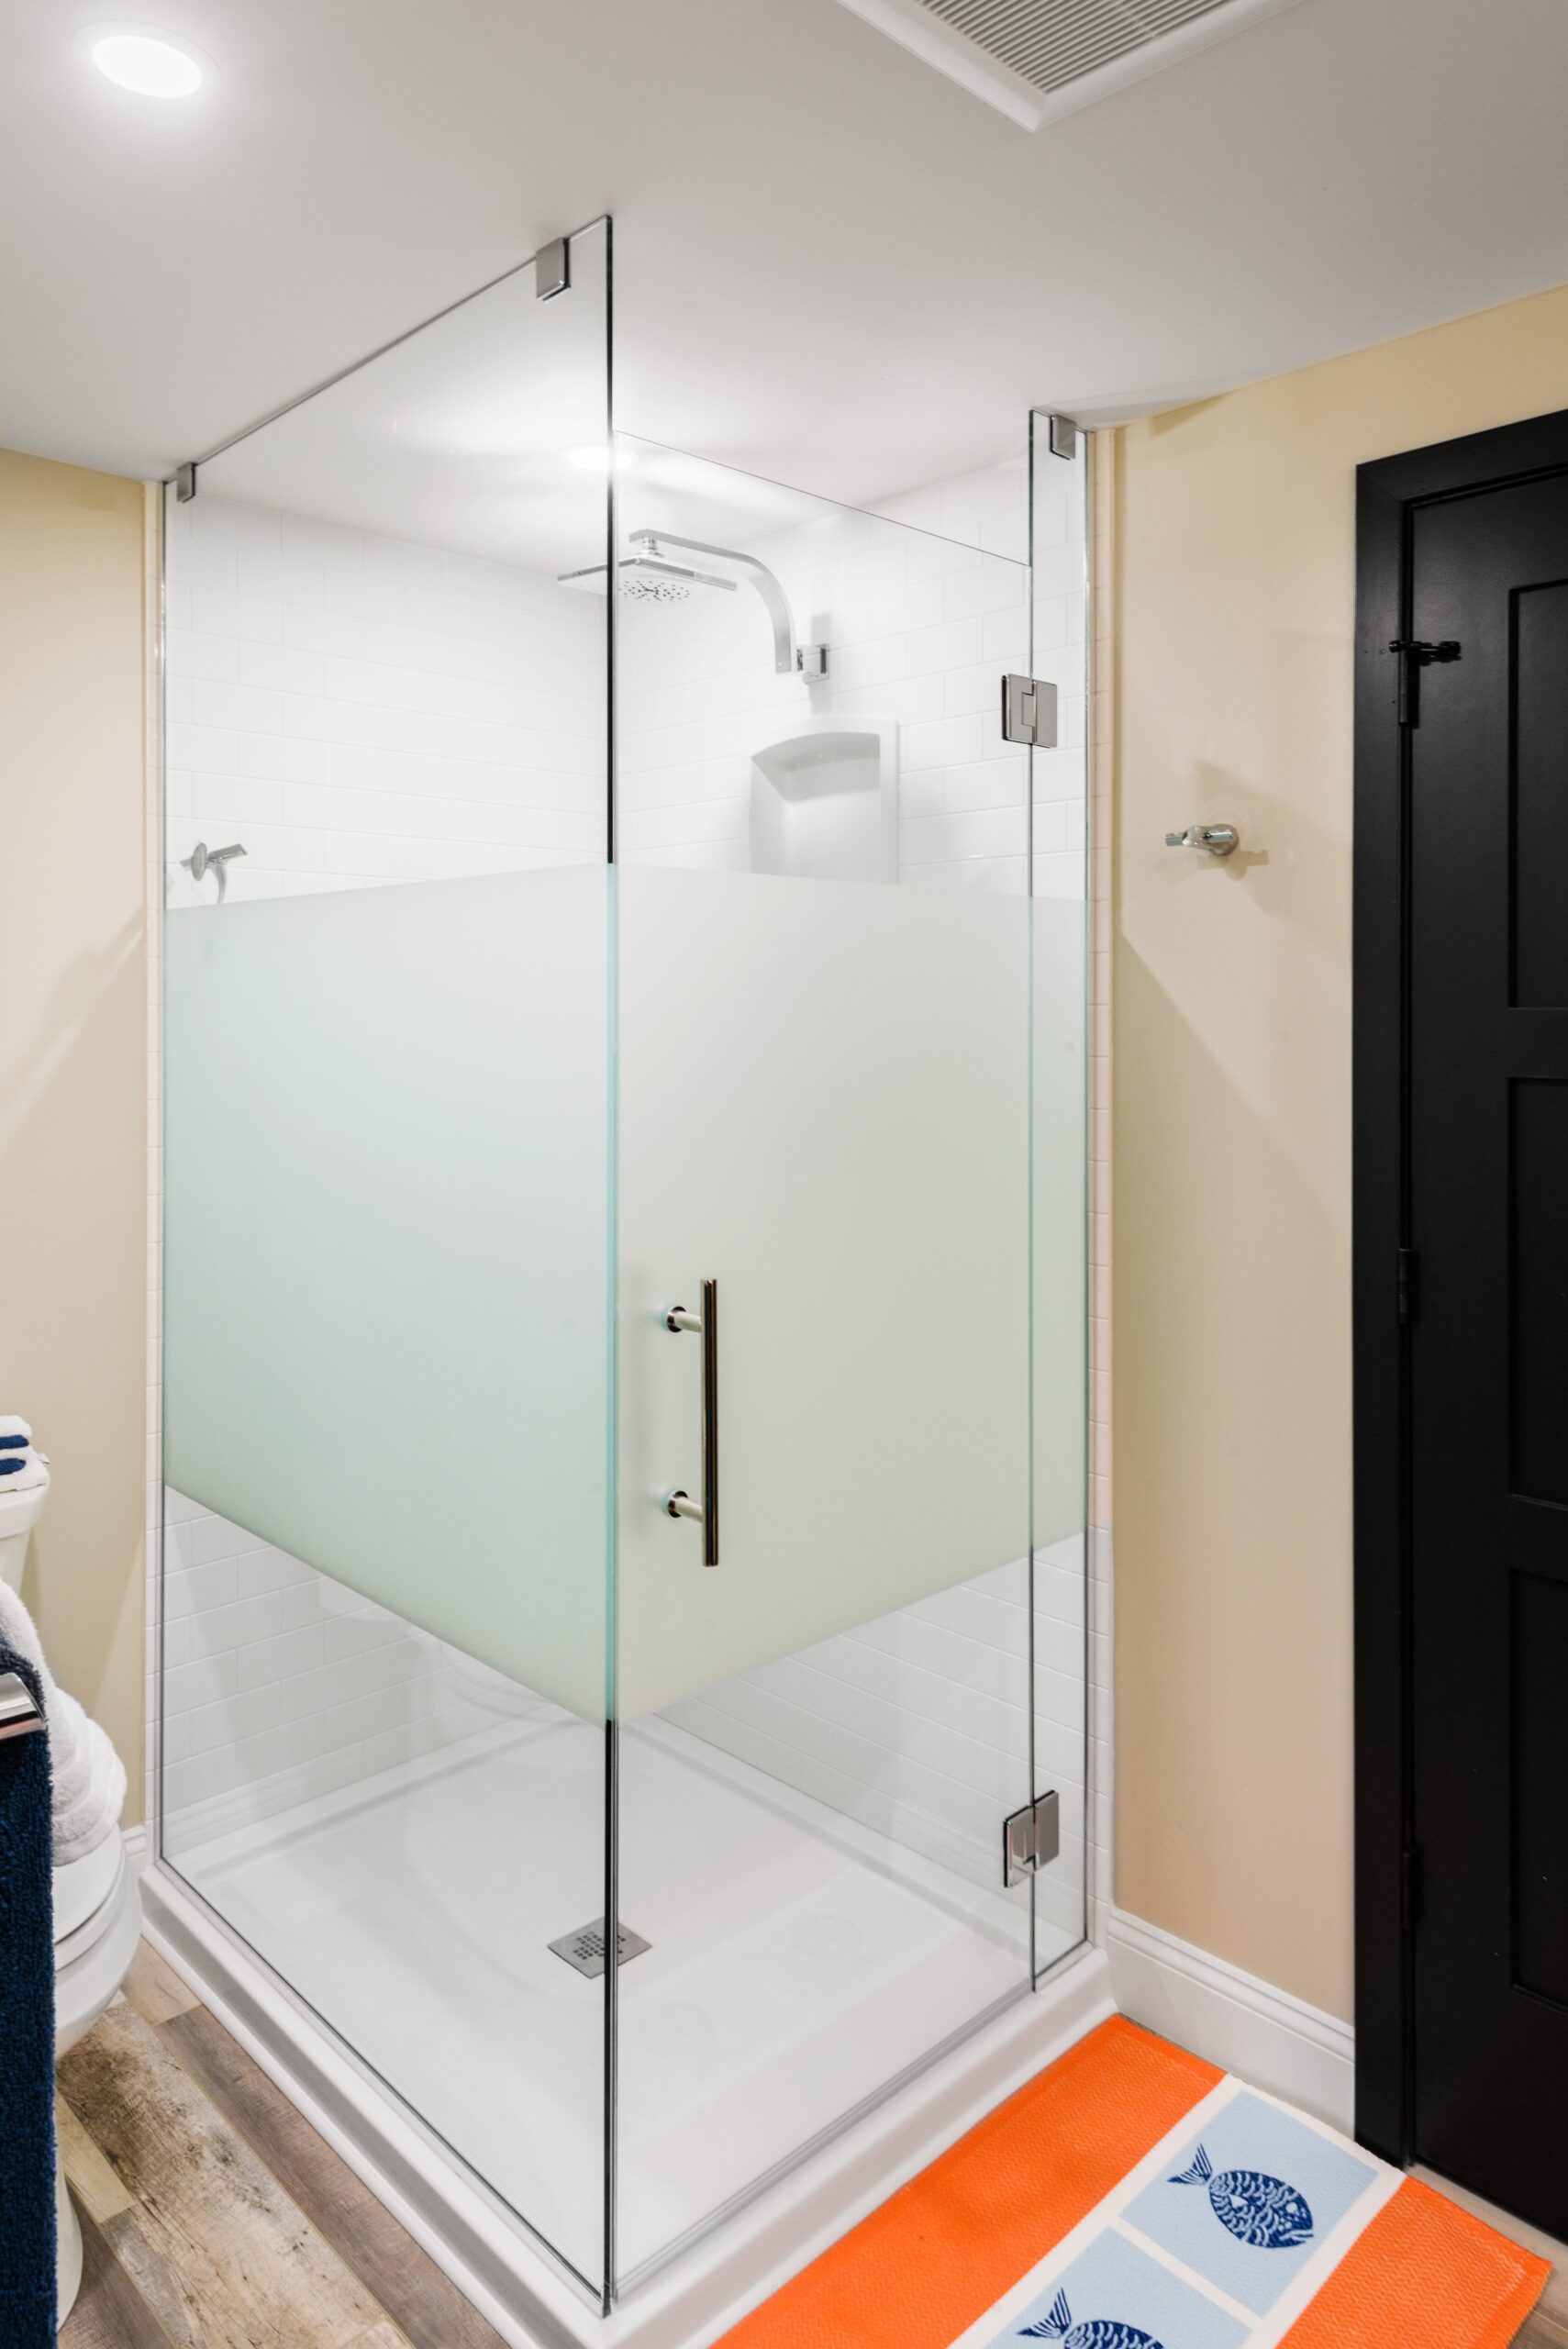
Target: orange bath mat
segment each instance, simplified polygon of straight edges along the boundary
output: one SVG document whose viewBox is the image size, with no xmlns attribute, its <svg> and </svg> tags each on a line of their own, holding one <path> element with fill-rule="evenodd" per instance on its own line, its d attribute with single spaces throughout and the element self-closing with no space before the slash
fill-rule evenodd
<svg viewBox="0 0 1568 2349">
<path fill-rule="evenodd" d="M 1100 2027 L 1018 2093 L 730 2332 L 717 2349 L 995 2349 L 1042 2342 L 1062 2349 L 1507 2349 L 1545 2284 L 1548 2265 L 1331 2131 L 1118 2017 Z"/>
</svg>

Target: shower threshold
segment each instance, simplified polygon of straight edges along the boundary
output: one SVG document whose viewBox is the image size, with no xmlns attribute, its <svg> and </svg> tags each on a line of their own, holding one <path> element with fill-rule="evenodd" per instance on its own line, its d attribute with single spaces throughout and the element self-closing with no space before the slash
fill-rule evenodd
<svg viewBox="0 0 1568 2349">
<path fill-rule="evenodd" d="M 143 1884 L 149 1936 L 309 2119 L 516 2349 L 595 2343 L 603 2349 L 699 2349 L 1111 2009 L 1104 1954 L 1082 1948 L 1066 1954 L 1033 1993 L 1000 1966 L 989 2007 L 903 2064 L 895 2086 L 864 2094 L 845 2053 L 866 2030 L 862 2011 L 833 2017 L 847 2110 L 828 2127 L 769 2141 L 766 2108 L 779 2099 L 762 2075 L 722 2084 L 720 2101 L 692 2110 L 684 2130 L 646 2137 L 636 2094 L 622 2093 L 622 2176 L 634 2184 L 620 2240 L 620 2302 L 606 2316 L 571 2266 L 514 2216 L 518 2196 L 486 2189 L 499 2165 L 457 2161 L 423 2093 L 415 2110 L 323 2021 L 309 1999 L 318 1926 L 309 1911 L 309 1874 L 342 1873 L 331 1806 L 318 1818 L 203 1846 L 150 1868 Z M 898 1872 L 853 1867 L 848 1885 L 841 1859 L 813 1906 L 811 1883 L 788 1914 L 810 1947 L 860 1906 L 884 1943 L 919 1919 Z M 461 1769 L 397 1781 L 369 1820 L 407 1860 L 412 1827 L 429 1830 L 450 1859 L 457 1797 L 442 1813 L 443 1782 L 461 1779 Z M 738 1799 L 751 1773 L 693 1768 L 678 1738 L 640 1766 L 682 1773 L 684 1807 Z M 656 1951 L 632 1966 L 623 1927 L 622 1967 L 654 1998 L 661 1966 L 706 1965 L 660 1913 L 639 1917 Z M 581 2100 L 567 2104 L 569 2145 L 548 2124 L 532 2132 L 582 2175 L 573 2198 L 580 2205 L 597 2148 L 587 2077 Z M 454 1974 L 440 2009 L 406 1967 L 397 1980 L 405 2036 L 416 2040 L 462 2010 L 472 1986 Z M 512 1918 L 518 1970 L 544 1968 L 544 1984 L 574 1981 L 551 1942 L 578 1940 Z M 721 2141 L 698 2200 L 704 2219 L 683 2229 L 680 2199 L 652 2208 L 662 2168 L 694 2180 L 710 2138 Z M 393 1920 L 373 1911 L 340 1963 L 369 1964 Z M 763 1824 L 799 1880 L 798 1824 L 784 1812 Z M 898 2002 L 897 1967 L 868 1987 L 880 2014 Z M 467 1765 L 493 1775 L 506 1758 L 506 1741 L 494 1741 Z M 581 1981 L 585 2018 L 601 2013 L 601 1985 Z M 285 1885 L 294 1906 L 295 1937 L 279 1940 Z M 498 2094 L 506 2101 L 506 2045 L 494 2041 Z M 926 1925 L 929 1964 L 941 1964 L 941 1926 Z M 749 2186 L 715 2222 L 728 2180 Z M 560 2057 L 573 2081 L 583 2050 L 568 2041 Z M 788 2077 L 790 2049 L 773 2050 L 774 2083 Z M 755 1919 L 760 1942 L 779 1932 L 779 1917 Z M 430 2061 L 451 2065 L 453 2050 L 436 2044 Z M 367 1831 L 363 1807 L 353 1825 L 361 1847 Z M 247 1932 L 282 1971 L 258 1958 Z M 406 1908 L 418 1887 L 400 1885 Z"/>
</svg>

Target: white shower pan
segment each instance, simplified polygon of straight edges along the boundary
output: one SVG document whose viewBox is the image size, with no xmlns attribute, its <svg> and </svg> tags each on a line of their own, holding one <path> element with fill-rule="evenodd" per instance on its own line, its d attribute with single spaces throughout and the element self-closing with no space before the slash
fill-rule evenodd
<svg viewBox="0 0 1568 2349">
<path fill-rule="evenodd" d="M 894 721 L 848 718 L 836 714 L 810 716 L 767 738 L 752 752 L 748 813 L 749 868 L 754 873 L 824 880 L 860 880 L 895 884 L 898 877 L 898 792 L 897 727 Z"/>
<path fill-rule="evenodd" d="M 955 2000 L 948 2036 L 932 2047 L 917 1975 L 939 1976 L 964 1937 L 963 1920 L 930 1898 L 917 1861 L 891 1871 L 874 1839 L 849 1827 L 825 1839 L 806 1803 L 780 1802 L 777 1786 L 663 1725 L 641 1731 L 637 1829 L 669 1844 L 668 1889 L 638 1909 L 655 1956 L 626 1970 L 621 1997 L 692 2008 L 737 1953 L 703 1945 L 701 1922 L 714 1904 L 691 1901 L 671 1822 L 684 1820 L 690 1846 L 728 1849 L 726 1809 L 746 1807 L 763 1839 L 759 1880 L 778 1889 L 733 1930 L 790 1943 L 789 1930 L 866 1910 L 877 1945 L 904 1941 L 878 1975 L 837 2000 L 794 1965 L 772 2041 L 751 2048 L 734 2076 L 688 2065 L 679 2111 L 664 2115 L 655 2079 L 623 2082 L 622 2159 L 645 2220 L 624 2247 L 630 2265 L 667 2229 L 674 2205 L 650 2229 L 656 2204 L 720 2197 L 724 2176 L 777 2159 L 773 2184 L 628 2278 L 627 2295 L 607 2316 L 587 2303 L 539 2240 L 450 2149 L 443 2132 L 488 2111 L 495 2177 L 536 2203 L 542 2183 L 522 2174 L 543 2163 L 566 2210 L 581 2202 L 603 2157 L 579 2087 L 602 2032 L 602 2003 L 545 1949 L 554 1925 L 547 1854 L 530 1849 L 498 1869 L 485 1823 L 515 1802 L 517 1776 L 571 1786 L 558 1746 L 590 1733 L 561 1713 L 557 1724 L 493 1730 L 439 1765 L 417 1764 L 186 1855 L 194 1882 L 161 1860 L 142 1878 L 147 1934 L 219 2019 L 514 2349 L 702 2349 L 1114 2009 L 1105 1953 L 1079 1943 L 1029 1989 L 1000 1964 L 991 2013 L 967 2025 Z M 826 2028 L 849 2112 L 796 2161 L 795 2091 L 812 2081 L 791 2039 L 805 2028 Z M 318 2018 L 344 1969 L 357 1969 L 374 1991 L 367 2050 L 355 2054 Z M 895 2037 L 906 2009 L 913 2064 L 892 2094 L 872 2091 L 864 2043 Z M 417 2053 L 428 2111 L 419 2116 L 376 2074 L 375 2057 Z M 285 1915 L 287 1976 L 255 1957 L 244 1935 Z M 517 1975 L 501 2000 L 483 1953 L 493 1931 Z M 544 2077 L 518 2061 L 522 2042 L 541 2028 L 551 2032 Z M 567 1809 L 524 1805 L 544 1832 L 584 1829 Z M 1069 1939 L 1043 1928 L 1040 1957 Z M 213 1900 L 231 1908 L 238 1931 L 220 1922 Z M 645 2031 L 640 2041 L 656 2069 L 661 2053 Z M 445 1950 L 444 1970 L 416 1962 Z"/>
</svg>

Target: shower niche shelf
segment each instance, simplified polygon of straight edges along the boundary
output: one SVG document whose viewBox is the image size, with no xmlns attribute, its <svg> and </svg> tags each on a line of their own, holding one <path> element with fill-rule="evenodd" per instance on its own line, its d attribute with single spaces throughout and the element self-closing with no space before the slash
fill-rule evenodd
<svg viewBox="0 0 1568 2349">
<path fill-rule="evenodd" d="M 867 719 L 848 723 L 842 715 L 820 715 L 796 720 L 788 729 L 770 736 L 752 754 L 748 812 L 749 867 L 754 873 L 814 879 L 896 882 L 898 871 L 898 771 L 896 722 Z"/>
</svg>

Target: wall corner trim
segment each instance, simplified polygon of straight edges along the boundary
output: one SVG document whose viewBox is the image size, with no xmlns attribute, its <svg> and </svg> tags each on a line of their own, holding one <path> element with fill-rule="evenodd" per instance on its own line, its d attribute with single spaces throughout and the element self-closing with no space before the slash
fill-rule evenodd
<svg viewBox="0 0 1568 2349">
<path fill-rule="evenodd" d="M 1354 2125 L 1354 2027 L 1139 1918 L 1113 1909 L 1106 1923 L 1106 1943 L 1117 2004 L 1124 2015 L 1351 2135 Z"/>
</svg>

